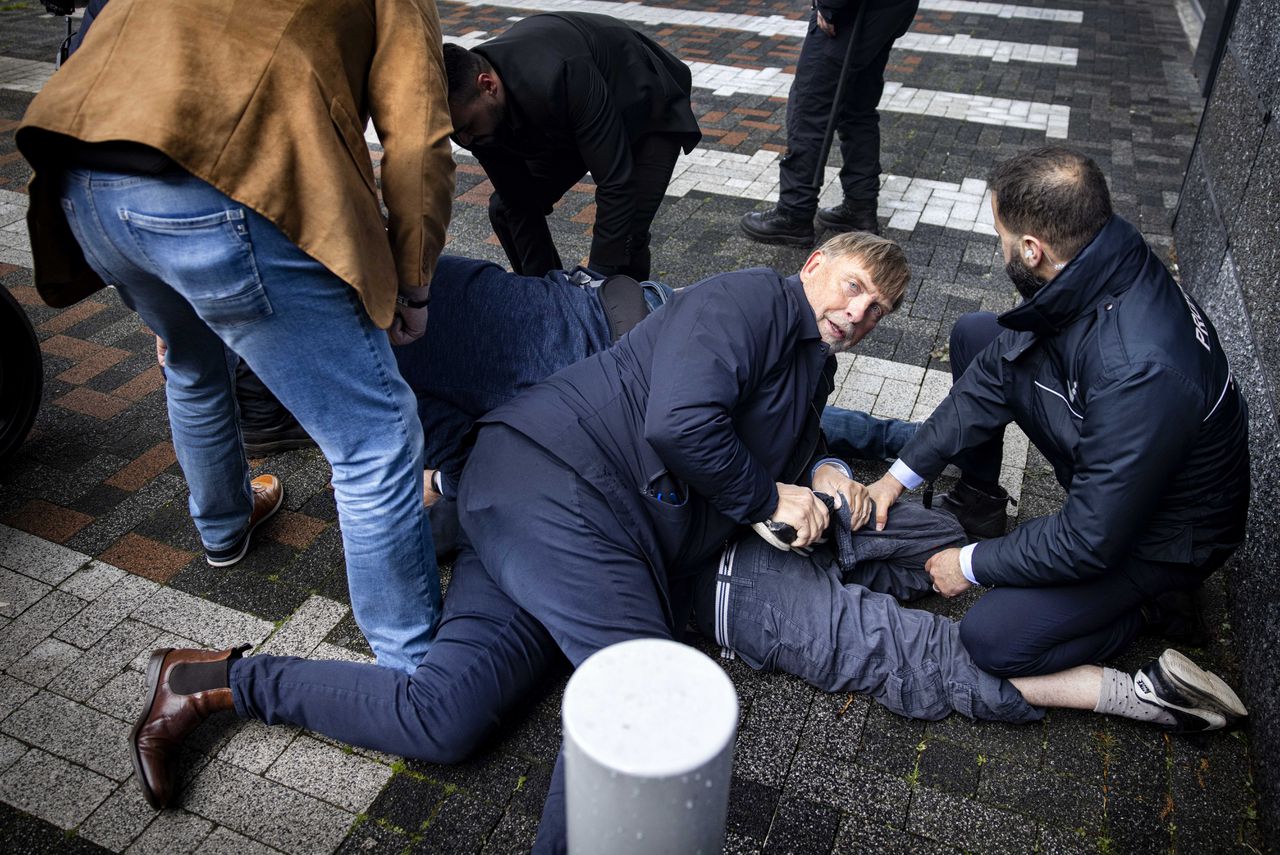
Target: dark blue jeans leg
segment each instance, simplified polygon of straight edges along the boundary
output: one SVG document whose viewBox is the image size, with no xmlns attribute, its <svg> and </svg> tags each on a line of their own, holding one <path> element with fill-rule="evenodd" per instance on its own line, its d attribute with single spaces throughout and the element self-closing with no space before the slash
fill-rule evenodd
<svg viewBox="0 0 1280 855">
<path fill-rule="evenodd" d="M 896 458 L 902 448 L 914 435 L 919 426 L 915 423 L 894 419 L 877 418 L 861 411 L 828 406 L 822 412 L 821 425 L 831 453 L 839 457 L 849 459 L 882 460 Z"/>
<path fill-rule="evenodd" d="M 996 315 L 988 311 L 964 314 L 955 322 L 950 337 L 950 359 L 953 381 L 959 378 L 978 354 L 997 339 L 1003 330 L 997 322 Z M 953 461 L 960 469 L 965 480 L 977 485 L 993 485 L 998 484 L 1003 456 L 1003 430 L 998 436 L 960 455 Z"/>
<path fill-rule="evenodd" d="M 1104 661 L 1126 649 L 1143 626 L 1139 608 L 1146 601 L 1170 590 L 1194 590 L 1217 565 L 1201 567 L 1131 559 L 1123 566 L 1094 581 L 1082 584 L 1035 588 L 1002 587 L 986 592 L 969 610 L 960 623 L 960 638 L 976 663 L 985 671 L 1004 677 L 1055 673 L 1078 665 Z"/>
<path fill-rule="evenodd" d="M 590 484 L 532 441 L 502 424 L 483 426 L 462 478 L 458 501 L 462 527 L 500 587 L 544 627 L 575 668 L 595 651 L 614 643 L 639 638 L 672 638 L 672 632 L 654 568 L 634 544 L 633 532 L 621 525 L 603 493 L 606 476 L 601 465 L 599 479 Z M 562 772 L 554 774 L 535 848 L 540 853 L 564 851 L 566 826 Z"/>
<path fill-rule="evenodd" d="M 435 763 L 453 763 L 464 759 L 509 714 L 519 709 L 529 692 L 562 658 L 546 631 L 499 589 L 480 564 L 475 552 L 465 547 L 453 568 L 453 577 L 438 634 L 420 666 L 412 674 L 372 665 L 270 656 L 252 656 L 234 663 L 229 676 L 237 714 L 272 724 L 295 724 L 354 745 Z"/>
</svg>

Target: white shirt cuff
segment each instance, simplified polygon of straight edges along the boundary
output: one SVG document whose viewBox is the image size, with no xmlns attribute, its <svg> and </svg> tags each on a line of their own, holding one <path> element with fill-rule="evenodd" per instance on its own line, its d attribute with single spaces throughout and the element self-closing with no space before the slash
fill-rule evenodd
<svg viewBox="0 0 1280 855">
<path fill-rule="evenodd" d="M 889 473 L 895 478 L 908 490 L 912 490 L 920 486 L 925 481 L 900 459 L 897 459 L 889 469 Z"/>
<path fill-rule="evenodd" d="M 977 544 L 969 544 L 961 548 L 959 559 L 962 572 L 966 579 L 974 585 L 982 585 L 975 577 L 972 567 L 972 556 Z"/>
</svg>

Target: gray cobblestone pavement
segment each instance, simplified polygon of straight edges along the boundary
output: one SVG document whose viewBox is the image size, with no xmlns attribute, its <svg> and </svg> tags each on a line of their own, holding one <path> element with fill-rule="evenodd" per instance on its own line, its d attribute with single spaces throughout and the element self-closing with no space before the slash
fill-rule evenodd
<svg viewBox="0 0 1280 855">
<path fill-rule="evenodd" d="M 287 504 L 239 566 L 219 571 L 205 565 L 186 507 L 186 488 L 174 459 L 150 337 L 110 293 L 63 311 L 48 309 L 34 295 L 24 225 L 26 167 L 11 144 L 16 121 L 48 75 L 63 23 L 38 15 L 38 3 L 0 3 L 0 280 L 28 308 L 46 357 L 45 401 L 35 431 L 0 483 L 0 850 L 8 852 L 519 852 L 532 842 L 559 739 L 560 684 L 550 685 L 525 715 L 468 764 L 442 768 L 342 746 L 300 731 L 218 718 L 202 727 L 183 760 L 187 784 L 179 809 L 157 814 L 143 803 L 125 755 L 124 736 L 141 700 L 146 653 L 155 646 L 254 643 L 260 651 L 367 661 L 367 648 L 351 620 L 327 464 L 312 450 L 254 462 L 287 482 Z M 891 60 L 883 116 L 882 226 L 905 246 L 916 274 L 905 305 L 843 362 L 835 402 L 889 416 L 923 418 L 949 387 L 946 334 L 960 313 L 1013 305 L 985 203 L 985 176 L 994 161 L 1047 139 L 1064 139 L 1095 157 L 1110 177 L 1118 211 L 1137 223 L 1163 258 L 1176 260 L 1169 225 L 1201 106 L 1174 0 L 1047 0 L 1017 4 L 928 0 Z M 737 661 L 723 663 L 742 700 L 726 849 L 734 853 L 912 852 L 1259 852 L 1269 848 L 1257 826 L 1246 732 L 1191 739 L 1081 713 L 1055 712 L 1035 726 L 903 721 L 861 697 L 818 693 L 789 676 L 754 673 Z M 671 48 L 695 68 L 694 108 L 707 134 L 702 146 L 683 161 L 655 225 L 655 271 L 675 287 L 723 270 L 762 264 L 794 272 L 805 253 L 750 244 L 736 230 L 738 217 L 774 199 L 786 98 L 806 9 L 791 0 L 654 0 L 647 4 L 565 0 L 439 1 L 446 38 L 468 45 L 501 32 L 514 17 L 565 7 L 616 14 Z M 503 260 L 484 213 L 490 186 L 472 159 L 462 154 L 448 252 Z M 1021 437 L 1010 437 L 1003 476 L 1024 519 L 1051 512 L 1063 498 L 1047 464 Z M 1200 597 L 1213 640 L 1192 655 L 1235 680 L 1233 640 L 1222 582 L 1216 579 Z M 586 255 L 593 207 L 589 185 L 564 199 L 553 227 L 566 261 Z M 1162 648 L 1147 638 L 1118 663 L 1131 669 Z M 958 618 L 977 594 L 924 606 Z M 884 465 L 863 463 L 858 474 L 875 478 Z"/>
</svg>

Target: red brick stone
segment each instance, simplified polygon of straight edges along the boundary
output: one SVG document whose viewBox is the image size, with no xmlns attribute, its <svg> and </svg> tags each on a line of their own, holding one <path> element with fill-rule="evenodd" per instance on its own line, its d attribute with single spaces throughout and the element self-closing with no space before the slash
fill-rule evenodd
<svg viewBox="0 0 1280 855">
<path fill-rule="evenodd" d="M 304 550 L 311 546 L 328 525 L 324 522 L 304 514 L 281 509 L 263 528 L 263 534 L 279 542 L 299 550 Z"/>
<path fill-rule="evenodd" d="M 117 364 L 130 355 L 128 351 L 110 347 L 104 347 L 99 350 L 57 376 L 58 380 L 75 384 L 80 384 L 85 382 Z"/>
<path fill-rule="evenodd" d="M 583 207 L 579 212 L 570 218 L 572 222 L 590 225 L 594 223 L 596 212 L 596 204 L 592 202 Z"/>
<path fill-rule="evenodd" d="M 720 139 L 721 143 L 728 146 L 735 146 L 745 141 L 748 137 L 747 133 L 742 131 L 734 131 L 729 133 L 725 133 Z"/>
<path fill-rule="evenodd" d="M 163 387 L 165 382 L 163 373 L 158 365 L 153 365 L 145 371 L 113 390 L 112 395 L 132 402 L 136 402 L 152 392 Z"/>
<path fill-rule="evenodd" d="M 15 286 L 9 288 L 9 291 L 20 304 L 28 306 L 44 306 L 45 304 L 34 287 L 28 286 Z M 11 265 L 0 264 L 0 276 L 4 276 L 13 270 L 21 269 Z"/>
<path fill-rule="evenodd" d="M 80 339 L 58 334 L 53 336 L 41 342 L 41 348 L 45 353 L 73 360 L 77 362 L 87 358 L 97 351 L 102 346 Z"/>
<path fill-rule="evenodd" d="M 492 183 L 486 179 L 471 189 L 457 197 L 457 201 L 465 203 L 479 205 L 487 207 L 490 195 L 495 191 Z"/>
<path fill-rule="evenodd" d="M 77 532 L 94 520 L 91 516 L 37 499 L 33 499 L 4 519 L 6 524 L 42 538 L 59 543 L 64 543 Z"/>
<path fill-rule="evenodd" d="M 131 532 L 123 536 L 97 557 L 104 562 L 160 583 L 167 583 L 184 567 L 190 562 L 194 555 Z"/>
<path fill-rule="evenodd" d="M 110 419 L 128 407 L 131 402 L 83 387 L 78 387 L 62 397 L 55 399 L 53 403 L 64 408 L 103 420 Z"/>
<path fill-rule="evenodd" d="M 166 441 L 157 444 L 119 470 L 103 483 L 130 492 L 140 489 L 177 461 L 172 443 Z"/>
<path fill-rule="evenodd" d="M 58 313 L 47 321 L 40 325 L 41 330 L 58 333 L 63 332 L 78 323 L 102 311 L 105 306 L 92 300 L 84 300 L 79 303 Z"/>
</svg>

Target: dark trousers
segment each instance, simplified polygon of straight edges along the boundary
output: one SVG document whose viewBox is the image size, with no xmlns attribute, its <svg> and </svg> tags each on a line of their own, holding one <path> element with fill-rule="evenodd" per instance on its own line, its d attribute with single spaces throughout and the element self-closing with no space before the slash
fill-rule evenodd
<svg viewBox="0 0 1280 855">
<path fill-rule="evenodd" d="M 999 326 L 996 314 L 988 312 L 967 313 L 956 320 L 950 335 L 950 362 L 953 381 L 958 380 L 976 356 L 996 339 L 1005 328 Z M 998 483 L 1003 457 L 1003 431 L 998 436 L 964 453 L 953 462 L 960 468 L 965 480 L 976 485 L 990 486 Z"/>
<path fill-rule="evenodd" d="M 1103 661 L 1125 649 L 1142 629 L 1141 605 L 1169 591 L 1195 589 L 1230 556 L 1232 550 L 1221 550 L 1200 565 L 1147 561 L 1132 556 L 1097 580 L 1078 584 L 1034 588 L 1000 587 L 988 591 L 969 610 L 960 623 L 960 638 L 976 664 L 991 674 L 1006 677 L 1053 673 L 1081 664 Z M 953 379 L 958 379 L 977 354 L 994 341 L 1002 330 L 993 313 L 969 313 L 958 319 L 949 338 Z M 995 484 L 998 480 L 1002 460 L 1003 435 L 966 452 L 955 461 L 968 482 Z"/>
<path fill-rule="evenodd" d="M 523 710 L 530 691 L 566 658 L 575 667 L 597 649 L 632 638 L 673 637 L 652 570 L 597 490 L 522 435 L 499 425 L 483 428 L 466 469 L 458 500 L 465 539 L 454 569 L 439 630 L 419 668 L 412 675 L 371 665 L 257 655 L 234 663 L 230 676 L 237 713 L 273 724 L 295 724 L 346 742 L 432 763 L 454 763 L 468 756 L 501 722 Z M 562 758 L 557 760 L 535 851 L 564 851 L 566 829 Z"/>
<path fill-rule="evenodd" d="M 916 13 L 919 0 L 907 0 L 882 7 L 864 0 L 868 4 L 848 68 L 843 71 L 848 79 L 835 123 L 842 156 L 840 178 L 845 198 L 851 202 L 877 199 L 881 168 L 879 158 L 880 143 L 878 105 L 884 89 L 884 72 L 894 40 L 906 32 Z M 787 152 L 781 160 L 779 209 L 793 218 L 811 219 L 816 210 L 820 188 L 812 184 L 818 161 L 828 156 L 822 146 L 854 25 L 853 14 L 837 17 L 835 38 L 827 37 L 812 18 L 803 44 L 787 106 Z"/>
<path fill-rule="evenodd" d="M 587 168 L 576 152 L 526 162 L 532 178 L 532 185 L 519 201 L 505 199 L 496 191 L 490 196 L 489 220 L 516 274 L 541 276 L 552 270 L 562 270 L 564 266 L 553 241 L 546 217 L 560 198 L 587 174 Z M 635 205 L 628 233 L 625 237 L 627 261 L 619 262 L 591 257 L 588 266 L 603 275 L 626 274 L 639 281 L 649 279 L 651 270 L 650 227 L 663 198 L 680 151 L 680 145 L 672 136 L 650 133 L 633 144 L 630 193 Z"/>
<path fill-rule="evenodd" d="M 960 623 L 960 639 L 976 664 L 987 673 L 1007 677 L 1054 673 L 1082 664 L 1102 662 L 1126 649 L 1143 627 L 1140 606 L 1166 592 L 1194 590 L 1235 551 L 1222 549 L 1201 566 L 1148 561 L 1132 557 L 1097 580 L 1079 584 L 1034 588 L 1000 587 L 988 591 L 970 608 Z"/>
</svg>

